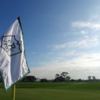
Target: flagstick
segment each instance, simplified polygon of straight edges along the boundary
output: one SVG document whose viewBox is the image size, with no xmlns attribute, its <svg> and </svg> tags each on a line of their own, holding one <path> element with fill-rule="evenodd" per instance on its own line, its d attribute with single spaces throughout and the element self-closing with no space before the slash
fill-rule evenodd
<svg viewBox="0 0 100 100">
<path fill-rule="evenodd" d="M 12 100 L 15 100 L 16 94 L 16 87 L 17 86 L 13 85 L 12 92 Z"/>
</svg>

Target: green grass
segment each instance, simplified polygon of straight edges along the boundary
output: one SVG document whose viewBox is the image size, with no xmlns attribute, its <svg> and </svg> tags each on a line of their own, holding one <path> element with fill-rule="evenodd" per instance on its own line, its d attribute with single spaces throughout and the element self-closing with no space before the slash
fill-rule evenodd
<svg viewBox="0 0 100 100">
<path fill-rule="evenodd" d="M 17 84 L 16 95 L 16 100 L 100 100 L 100 84 L 99 82 L 97 83 L 21 83 Z M 7 92 L 6 93 L 2 87 L 0 90 L 0 100 L 12 100 L 11 96 L 12 96 L 11 90 L 10 90 Z"/>
</svg>

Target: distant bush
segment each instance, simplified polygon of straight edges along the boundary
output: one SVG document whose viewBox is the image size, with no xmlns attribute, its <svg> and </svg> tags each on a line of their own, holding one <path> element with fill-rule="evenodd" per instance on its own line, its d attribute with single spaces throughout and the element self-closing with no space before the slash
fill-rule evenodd
<svg viewBox="0 0 100 100">
<path fill-rule="evenodd" d="M 48 80 L 46 79 L 40 79 L 40 82 L 48 82 Z"/>
<path fill-rule="evenodd" d="M 22 82 L 34 82 L 38 79 L 34 76 L 28 76 L 24 77 L 21 81 Z"/>
</svg>

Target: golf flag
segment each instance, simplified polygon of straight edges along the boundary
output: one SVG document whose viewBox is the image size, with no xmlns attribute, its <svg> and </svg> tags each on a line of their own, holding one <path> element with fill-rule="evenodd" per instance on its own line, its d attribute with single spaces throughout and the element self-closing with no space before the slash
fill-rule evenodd
<svg viewBox="0 0 100 100">
<path fill-rule="evenodd" d="M 29 73 L 29 68 L 28 68 L 25 56 L 25 51 L 24 47 L 23 34 L 21 25 L 20 20 L 21 19 L 17 18 L 8 30 L 2 37 L 0 41 L 0 72 L 2 76 L 4 83 L 5 89 L 7 90 L 9 88 L 19 80 L 23 78 L 25 75 Z"/>
</svg>

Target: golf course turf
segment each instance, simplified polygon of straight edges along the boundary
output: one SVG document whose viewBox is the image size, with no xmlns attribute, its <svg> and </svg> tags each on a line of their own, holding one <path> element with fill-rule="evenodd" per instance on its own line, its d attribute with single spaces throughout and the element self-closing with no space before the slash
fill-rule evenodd
<svg viewBox="0 0 100 100">
<path fill-rule="evenodd" d="M 16 100 L 100 100 L 100 82 L 80 82 L 82 83 L 77 82 L 73 82 L 71 83 L 18 83 L 16 86 Z M 12 90 L 10 89 L 6 92 L 2 86 L 1 85 L 0 92 L 0 100 L 12 100 Z"/>
</svg>

